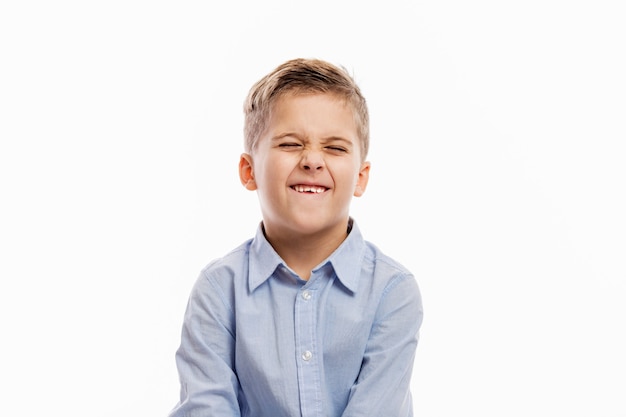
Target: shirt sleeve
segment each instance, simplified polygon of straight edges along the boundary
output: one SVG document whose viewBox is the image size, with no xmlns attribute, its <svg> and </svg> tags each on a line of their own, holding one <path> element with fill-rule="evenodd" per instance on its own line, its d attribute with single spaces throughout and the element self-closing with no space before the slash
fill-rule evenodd
<svg viewBox="0 0 626 417">
<path fill-rule="evenodd" d="M 397 417 L 409 417 L 413 415 L 412 400 L 410 390 L 410 384 L 419 331 L 422 321 L 423 313 L 421 297 L 416 281 L 410 274 L 397 277 L 390 283 L 380 302 L 365 351 L 360 372 L 356 382 L 351 389 L 348 404 L 341 417 L 374 416 Z"/>
<path fill-rule="evenodd" d="M 180 346 L 176 353 L 176 361 L 180 382 L 180 401 L 170 413 L 168 417 L 197 417 L 201 416 L 228 417 L 240 417 L 240 409 L 238 401 L 239 385 L 234 369 L 234 348 L 235 344 L 234 323 L 234 314 L 221 288 L 215 284 L 203 273 L 198 279 L 192 290 L 185 313 Z"/>
</svg>

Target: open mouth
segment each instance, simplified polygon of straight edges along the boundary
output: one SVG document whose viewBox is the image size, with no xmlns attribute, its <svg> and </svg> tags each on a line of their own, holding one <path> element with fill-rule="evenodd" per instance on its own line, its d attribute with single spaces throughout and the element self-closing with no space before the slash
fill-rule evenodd
<svg viewBox="0 0 626 417">
<path fill-rule="evenodd" d="M 289 187 L 291 188 L 295 191 L 301 193 L 306 193 L 317 194 L 325 192 L 328 188 L 320 186 L 300 185 L 296 185 Z"/>
</svg>

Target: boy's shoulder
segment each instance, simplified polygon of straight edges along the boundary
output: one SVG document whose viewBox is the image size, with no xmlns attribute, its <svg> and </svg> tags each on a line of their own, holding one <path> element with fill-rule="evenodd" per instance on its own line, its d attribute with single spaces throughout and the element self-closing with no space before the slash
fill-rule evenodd
<svg viewBox="0 0 626 417">
<path fill-rule="evenodd" d="M 379 247 L 370 241 L 364 240 L 366 251 L 365 252 L 364 261 L 365 262 L 378 269 L 386 270 L 390 274 L 412 275 L 409 269 L 403 264 L 401 262 L 382 251 Z"/>
<path fill-rule="evenodd" d="M 352 291 L 356 292 L 369 288 L 373 294 L 381 294 L 394 286 L 398 283 L 407 279 L 411 279 L 413 275 L 402 263 L 388 255 L 375 244 L 364 238 L 359 229 L 354 222 L 348 238 L 331 258 L 335 272 L 342 284 Z"/>
<path fill-rule="evenodd" d="M 212 259 L 202 270 L 201 273 L 204 277 L 220 277 L 237 275 L 243 268 L 247 268 L 250 248 L 253 239 L 249 239 L 220 257 Z"/>
</svg>

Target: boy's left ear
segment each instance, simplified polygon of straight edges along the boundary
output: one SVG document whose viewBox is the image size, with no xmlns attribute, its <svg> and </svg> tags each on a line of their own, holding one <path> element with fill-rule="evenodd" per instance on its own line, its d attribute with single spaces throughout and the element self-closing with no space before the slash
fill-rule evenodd
<svg viewBox="0 0 626 417">
<path fill-rule="evenodd" d="M 362 163 L 358 176 L 356 185 L 355 190 L 353 195 L 356 197 L 362 196 L 366 189 L 368 183 L 371 164 L 367 161 Z"/>
</svg>

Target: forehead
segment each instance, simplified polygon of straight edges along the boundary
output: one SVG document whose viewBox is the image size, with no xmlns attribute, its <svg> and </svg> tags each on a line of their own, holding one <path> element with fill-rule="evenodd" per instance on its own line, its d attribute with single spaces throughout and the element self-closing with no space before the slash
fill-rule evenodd
<svg viewBox="0 0 626 417">
<path fill-rule="evenodd" d="M 350 136 L 358 136 L 356 113 L 352 104 L 344 97 L 331 93 L 288 93 L 277 97 L 272 104 L 268 116 L 268 130 L 296 128 L 302 129 L 327 130 L 341 131 Z"/>
</svg>

